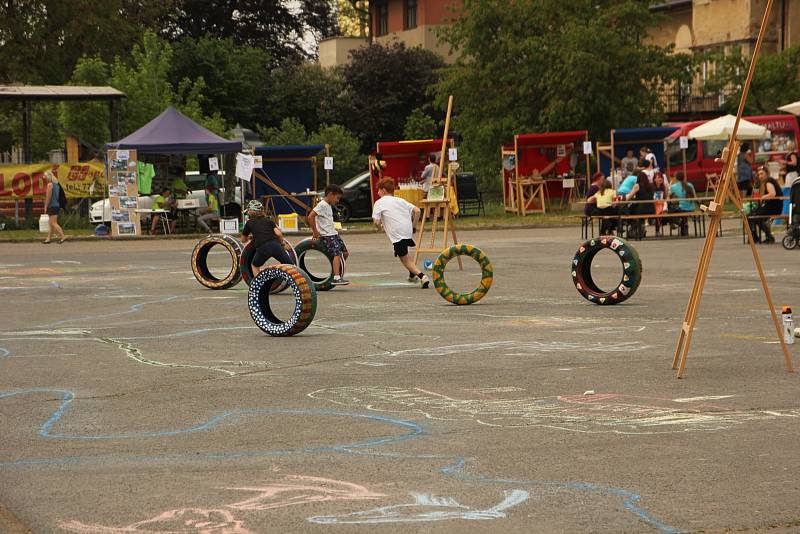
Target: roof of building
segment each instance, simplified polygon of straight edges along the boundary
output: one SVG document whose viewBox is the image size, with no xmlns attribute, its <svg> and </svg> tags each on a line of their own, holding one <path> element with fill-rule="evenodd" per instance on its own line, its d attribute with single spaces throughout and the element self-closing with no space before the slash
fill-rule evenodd
<svg viewBox="0 0 800 534">
<path fill-rule="evenodd" d="M 691 0 L 661 0 L 650 6 L 650 10 L 653 11 L 667 10 L 679 7 L 687 6 L 691 6 L 694 2 Z"/>
<path fill-rule="evenodd" d="M 108 100 L 126 98 L 124 93 L 112 87 L 106 86 L 68 86 L 46 85 L 39 86 L 31 85 L 0 85 L 0 100 Z"/>
</svg>

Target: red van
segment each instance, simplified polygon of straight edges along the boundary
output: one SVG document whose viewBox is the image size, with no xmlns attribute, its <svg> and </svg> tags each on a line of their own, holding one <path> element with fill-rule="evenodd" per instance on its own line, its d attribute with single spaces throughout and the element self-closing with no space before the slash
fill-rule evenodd
<svg viewBox="0 0 800 534">
<path fill-rule="evenodd" d="M 756 154 L 756 161 L 760 163 L 772 160 L 783 160 L 787 153 L 786 144 L 791 140 L 797 148 L 797 140 L 800 136 L 797 117 L 792 114 L 743 117 L 748 121 L 761 125 L 770 130 L 771 137 L 763 140 L 749 141 Z M 707 174 L 722 174 L 722 164 L 714 161 L 720 155 L 723 148 L 727 145 L 727 141 L 703 141 L 690 139 L 688 149 L 686 149 L 686 166 L 688 179 L 699 192 L 707 189 Z M 674 125 L 680 128 L 664 141 L 668 169 L 670 174 L 683 170 L 683 156 L 679 146 L 679 138 L 708 121 L 697 121 Z"/>
</svg>

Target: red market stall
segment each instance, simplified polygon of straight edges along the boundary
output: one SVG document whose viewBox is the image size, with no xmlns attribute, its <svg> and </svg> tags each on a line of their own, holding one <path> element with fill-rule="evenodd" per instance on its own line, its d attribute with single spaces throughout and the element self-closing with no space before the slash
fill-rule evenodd
<svg viewBox="0 0 800 534">
<path fill-rule="evenodd" d="M 547 198 L 571 198 L 575 195 L 576 179 L 576 169 L 579 157 L 583 152 L 583 143 L 589 141 L 588 130 L 566 132 L 554 132 L 535 134 L 519 134 L 515 135 L 513 144 L 504 145 L 501 149 L 503 194 L 505 210 L 522 215 L 530 213 L 545 213 Z M 585 154 L 585 161 L 587 173 L 589 168 L 589 155 Z"/>
<path fill-rule="evenodd" d="M 418 181 L 427 163 L 429 154 L 435 154 L 438 159 L 442 148 L 442 139 L 431 139 L 429 140 L 416 140 L 393 142 L 378 142 L 376 148 L 376 154 L 380 156 L 385 165 L 379 174 L 376 167 L 374 156 L 370 158 L 370 176 L 372 200 L 373 204 L 378 199 L 377 190 L 377 182 L 382 177 L 392 177 L 397 185 Z M 454 147 L 453 139 L 448 139 L 448 147 Z"/>
</svg>

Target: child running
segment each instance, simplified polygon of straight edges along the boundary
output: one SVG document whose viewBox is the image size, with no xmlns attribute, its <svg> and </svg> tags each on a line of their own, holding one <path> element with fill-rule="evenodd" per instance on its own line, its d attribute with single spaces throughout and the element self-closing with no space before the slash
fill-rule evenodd
<svg viewBox="0 0 800 534">
<path fill-rule="evenodd" d="M 312 231 L 312 239 L 321 241 L 333 258 L 332 262 L 334 277 L 332 285 L 346 285 L 350 282 L 343 277 L 345 260 L 349 257 L 349 253 L 342 239 L 335 228 L 333 214 L 333 206 L 339 203 L 343 194 L 342 188 L 335 184 L 329 184 L 325 189 L 323 198 L 315 207 L 308 216 L 308 224 Z"/>
<path fill-rule="evenodd" d="M 419 208 L 405 200 L 394 196 L 395 184 L 392 178 L 383 178 L 377 184 L 379 199 L 374 205 L 372 217 L 375 225 L 380 229 L 384 230 L 387 236 L 393 245 L 395 255 L 414 279 L 419 281 L 423 289 L 428 288 L 430 283 L 429 278 L 420 271 L 409 254 L 409 247 L 417 246 L 413 240 L 413 222 L 418 219 L 420 212 Z"/>
</svg>

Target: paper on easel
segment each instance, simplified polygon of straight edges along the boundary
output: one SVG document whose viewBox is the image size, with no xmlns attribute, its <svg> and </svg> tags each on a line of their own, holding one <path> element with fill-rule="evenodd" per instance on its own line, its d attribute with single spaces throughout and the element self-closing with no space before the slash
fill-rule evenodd
<svg viewBox="0 0 800 534">
<path fill-rule="evenodd" d="M 235 176 L 241 180 L 250 181 L 254 166 L 254 160 L 253 156 L 239 153 L 237 155 Z"/>
<path fill-rule="evenodd" d="M 590 141 L 586 141 L 584 142 L 583 143 L 583 154 L 586 155 L 590 155 L 593 153 L 592 146 L 592 142 Z"/>
<path fill-rule="evenodd" d="M 562 182 L 562 186 L 564 189 L 568 189 L 576 187 L 575 186 L 575 179 L 573 178 L 564 178 Z"/>
<path fill-rule="evenodd" d="M 457 161 L 458 159 L 458 152 L 457 148 L 449 148 L 448 151 L 448 157 L 449 161 Z"/>
</svg>

